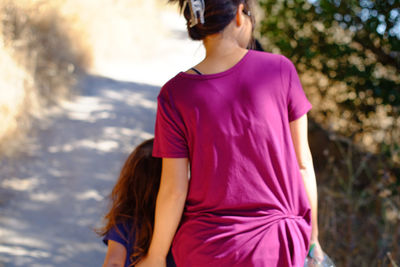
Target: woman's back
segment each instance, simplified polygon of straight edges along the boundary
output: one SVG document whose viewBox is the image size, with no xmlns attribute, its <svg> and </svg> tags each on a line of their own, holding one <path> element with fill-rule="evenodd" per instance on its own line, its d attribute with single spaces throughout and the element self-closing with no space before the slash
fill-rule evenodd
<svg viewBox="0 0 400 267">
<path fill-rule="evenodd" d="M 158 97 L 158 107 L 153 156 L 160 157 L 186 157 L 190 159 L 191 177 L 183 219 L 174 239 L 172 250 L 177 266 L 301 266 L 306 256 L 311 232 L 311 212 L 290 134 L 289 121 L 295 120 L 310 110 L 312 106 L 305 96 L 292 61 L 281 55 L 249 50 L 241 60 L 228 70 L 213 74 L 200 75 L 181 72 L 164 85 Z"/>
</svg>

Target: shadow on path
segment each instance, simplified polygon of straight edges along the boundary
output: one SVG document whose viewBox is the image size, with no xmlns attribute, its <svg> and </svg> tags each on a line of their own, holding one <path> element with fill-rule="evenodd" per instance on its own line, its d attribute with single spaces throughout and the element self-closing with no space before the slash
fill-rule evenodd
<svg viewBox="0 0 400 267">
<path fill-rule="evenodd" d="M 0 207 L 0 261 L 9 266 L 101 266 L 106 250 L 100 239 L 92 230 L 93 226 L 98 226 L 108 203 L 107 196 L 110 192 L 124 160 L 134 147 L 142 140 L 153 136 L 156 108 L 156 99 L 160 88 L 143 84 L 119 81 L 92 75 L 85 75 L 81 80 L 78 87 L 83 92 L 71 102 L 65 104 L 46 121 L 46 128 L 39 131 L 35 153 L 15 159 L 7 159 L 0 162 L 0 179 L 1 195 L 6 196 Z"/>
</svg>

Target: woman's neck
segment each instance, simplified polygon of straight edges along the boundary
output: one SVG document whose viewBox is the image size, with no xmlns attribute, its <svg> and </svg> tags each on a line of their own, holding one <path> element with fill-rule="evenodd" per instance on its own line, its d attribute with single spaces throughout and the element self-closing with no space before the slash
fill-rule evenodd
<svg viewBox="0 0 400 267">
<path fill-rule="evenodd" d="M 219 34 L 214 36 L 208 36 L 203 42 L 206 52 L 205 60 L 208 59 L 215 59 L 222 60 L 226 58 L 231 58 L 236 56 L 245 53 L 246 49 L 239 46 L 239 44 L 233 39 L 225 37 L 221 37 L 223 36 Z"/>
<path fill-rule="evenodd" d="M 226 32 L 223 32 L 207 36 L 203 41 L 206 52 L 206 57 L 198 64 L 194 67 L 199 71 L 204 74 L 209 74 L 221 72 L 232 67 L 247 53 L 247 49 L 240 46 L 238 42 L 234 37 Z M 196 73 L 192 70 L 189 70 L 188 73 Z"/>
</svg>

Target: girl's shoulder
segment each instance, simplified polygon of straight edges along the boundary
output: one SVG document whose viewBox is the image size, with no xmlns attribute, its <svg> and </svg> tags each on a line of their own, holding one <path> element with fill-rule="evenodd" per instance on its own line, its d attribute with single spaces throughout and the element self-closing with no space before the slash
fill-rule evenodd
<svg viewBox="0 0 400 267">
<path fill-rule="evenodd" d="M 117 242 L 120 243 L 126 247 L 129 247 L 132 242 L 133 242 L 132 237 L 133 239 L 135 235 L 133 227 L 133 222 L 129 221 L 126 221 L 122 222 L 116 223 L 114 227 L 110 228 L 110 229 L 103 238 L 103 242 L 107 245 L 108 244 L 108 240 L 112 240 Z"/>
</svg>

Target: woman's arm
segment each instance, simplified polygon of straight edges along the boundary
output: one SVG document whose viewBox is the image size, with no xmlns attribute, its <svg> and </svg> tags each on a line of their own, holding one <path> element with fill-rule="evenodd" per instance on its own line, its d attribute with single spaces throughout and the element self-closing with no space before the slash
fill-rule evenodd
<svg viewBox="0 0 400 267">
<path fill-rule="evenodd" d="M 122 267 L 125 265 L 126 257 L 127 252 L 126 251 L 125 247 L 121 244 L 117 242 L 112 240 L 108 240 L 108 248 L 104 262 L 103 267 Z"/>
<path fill-rule="evenodd" d="M 316 243 L 315 256 L 318 260 L 318 258 L 323 257 L 320 245 L 318 239 L 318 198 L 316 178 L 313 165 L 312 155 L 309 147 L 308 138 L 308 127 L 307 114 L 305 114 L 297 119 L 289 123 L 292 139 L 294 146 L 298 162 L 307 194 L 307 196 L 311 206 L 312 220 L 312 226 L 311 243 Z"/>
<path fill-rule="evenodd" d="M 166 266 L 166 257 L 170 248 L 172 241 L 181 219 L 186 199 L 188 188 L 188 158 L 163 158 L 161 180 L 159 191 L 156 204 L 154 230 L 151 243 L 146 257 L 135 266 L 140 267 L 147 266 L 151 267 Z"/>
<path fill-rule="evenodd" d="M 318 239 L 318 230 L 317 211 L 318 207 L 317 188 L 316 179 L 314 171 L 312 156 L 309 146 L 308 139 L 308 127 L 307 116 L 306 114 L 295 120 L 290 123 L 290 128 L 292 139 L 294 146 L 298 162 L 307 193 L 308 198 L 311 206 L 312 216 L 312 232 L 311 239 Z"/>
</svg>

